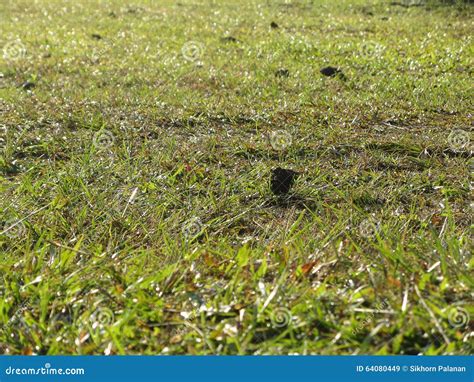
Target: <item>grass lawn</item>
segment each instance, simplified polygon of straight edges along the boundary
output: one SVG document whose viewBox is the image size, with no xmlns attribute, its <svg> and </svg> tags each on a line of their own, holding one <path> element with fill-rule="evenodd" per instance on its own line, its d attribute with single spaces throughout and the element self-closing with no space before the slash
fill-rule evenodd
<svg viewBox="0 0 474 382">
<path fill-rule="evenodd" d="M 0 233 L 0 354 L 471 354 L 473 345 L 473 183 L 474 179 L 472 102 L 473 4 L 346 0 L 204 1 L 110 1 L 3 0 L 0 5 Z M 274 195 L 270 189 L 271 172 L 279 167 L 299 173 L 288 195 Z M 319 71 L 328 66 L 342 71 L 329 77 Z"/>
</svg>

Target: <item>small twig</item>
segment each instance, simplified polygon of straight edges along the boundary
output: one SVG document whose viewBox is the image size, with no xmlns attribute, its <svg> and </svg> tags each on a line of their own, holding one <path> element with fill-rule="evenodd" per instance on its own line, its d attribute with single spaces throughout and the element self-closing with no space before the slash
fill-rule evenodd
<svg viewBox="0 0 474 382">
<path fill-rule="evenodd" d="M 390 123 L 388 122 L 381 122 L 385 125 L 389 127 L 390 127 L 402 130 L 407 130 L 407 128 L 402 126 L 398 126 Z"/>
<path fill-rule="evenodd" d="M 446 217 L 443 223 L 443 225 L 441 229 L 439 234 L 439 238 L 441 238 L 444 234 L 446 230 L 448 221 L 448 218 Z"/>
<path fill-rule="evenodd" d="M 263 305 L 259 313 L 262 313 L 270 303 L 276 295 L 278 291 L 280 285 L 277 282 L 277 284 L 270 294 L 269 295 Z"/>
<path fill-rule="evenodd" d="M 407 285 L 404 292 L 403 300 L 401 308 L 401 311 L 404 312 L 406 311 L 408 304 L 408 299 L 409 285 Z"/>
<path fill-rule="evenodd" d="M 136 196 L 138 189 L 138 187 L 134 188 L 130 197 L 129 198 L 124 210 L 122 214 L 122 216 L 123 218 L 125 214 L 129 205 L 132 203 Z"/>
</svg>

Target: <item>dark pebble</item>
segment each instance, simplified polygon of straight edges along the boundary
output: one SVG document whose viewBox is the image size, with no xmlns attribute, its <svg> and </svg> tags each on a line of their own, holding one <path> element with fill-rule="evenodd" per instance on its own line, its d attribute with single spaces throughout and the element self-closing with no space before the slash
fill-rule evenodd
<svg viewBox="0 0 474 382">
<path fill-rule="evenodd" d="M 293 170 L 285 169 L 279 167 L 272 170 L 270 186 L 272 192 L 276 195 L 283 195 L 288 193 L 293 185 L 296 179 L 299 174 Z"/>
<path fill-rule="evenodd" d="M 275 76 L 278 77 L 289 77 L 290 73 L 288 69 L 279 69 L 275 72 Z"/>
<path fill-rule="evenodd" d="M 98 34 L 95 33 L 91 35 L 91 37 L 97 40 L 101 40 L 102 38 L 102 36 Z"/>
<path fill-rule="evenodd" d="M 272 21 L 270 25 L 272 29 L 276 29 L 280 27 L 279 26 L 276 22 Z"/>
<path fill-rule="evenodd" d="M 345 79 L 345 77 L 342 71 L 338 68 L 337 68 L 329 66 L 328 67 L 322 68 L 320 71 L 320 73 L 324 75 L 324 76 L 333 77 L 339 76 L 344 79 Z"/>
<path fill-rule="evenodd" d="M 335 75 L 341 71 L 339 69 L 334 67 L 329 66 L 324 68 L 323 68 L 320 70 L 321 74 L 322 74 L 326 76 L 332 77 L 337 76 Z"/>
</svg>

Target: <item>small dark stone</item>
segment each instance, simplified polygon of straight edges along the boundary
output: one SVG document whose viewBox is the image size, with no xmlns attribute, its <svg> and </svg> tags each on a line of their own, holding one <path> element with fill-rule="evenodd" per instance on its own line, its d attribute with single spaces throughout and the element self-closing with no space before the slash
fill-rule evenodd
<svg viewBox="0 0 474 382">
<path fill-rule="evenodd" d="M 327 67 L 323 68 L 319 72 L 325 76 L 332 77 L 334 77 L 338 76 L 345 80 L 345 76 L 342 71 L 338 68 L 330 66 Z"/>
<path fill-rule="evenodd" d="M 279 26 L 276 22 L 272 21 L 270 25 L 272 29 L 276 29 L 280 27 Z"/>
<path fill-rule="evenodd" d="M 30 81 L 25 81 L 27 82 L 24 82 L 21 86 L 23 90 L 29 90 L 35 87 L 36 86 L 35 83 L 34 83 Z"/>
<path fill-rule="evenodd" d="M 95 33 L 91 35 L 91 37 L 97 40 L 101 40 L 102 38 L 102 36 L 98 34 Z"/>
<path fill-rule="evenodd" d="M 234 43 L 238 42 L 238 39 L 234 38 L 236 37 L 230 36 L 225 36 L 227 37 L 223 37 L 222 36 L 221 41 L 226 42 L 230 42 Z"/>
<path fill-rule="evenodd" d="M 270 185 L 271 191 L 276 195 L 283 195 L 288 193 L 293 185 L 296 179 L 299 174 L 292 170 L 286 169 L 278 168 L 272 170 L 271 180 Z"/>
<path fill-rule="evenodd" d="M 326 76 L 332 77 L 337 76 L 335 75 L 341 71 L 339 69 L 334 67 L 329 66 L 324 68 L 323 68 L 320 70 L 321 74 L 322 74 Z"/>
<path fill-rule="evenodd" d="M 390 17 L 385 16 L 381 17 L 381 19 L 382 21 L 386 21 L 390 19 L 388 18 Z"/>
<path fill-rule="evenodd" d="M 288 69 L 279 69 L 275 72 L 275 76 L 278 77 L 289 77 L 290 73 Z"/>
</svg>

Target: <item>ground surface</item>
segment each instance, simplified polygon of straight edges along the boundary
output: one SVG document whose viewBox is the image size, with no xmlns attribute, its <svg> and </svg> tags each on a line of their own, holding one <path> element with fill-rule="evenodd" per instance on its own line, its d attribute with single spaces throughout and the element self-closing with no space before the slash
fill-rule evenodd
<svg viewBox="0 0 474 382">
<path fill-rule="evenodd" d="M 472 352 L 472 180 L 472 6 L 425 5 L 418 2 L 328 1 L 209 2 L 85 1 L 1 1 L 1 75 L 0 240 L 0 352 L 10 354 L 464 354 Z M 269 187 L 270 171 L 278 166 L 300 173 L 288 197 L 273 196 Z M 327 66 L 339 67 L 344 74 L 325 78 L 319 70 Z"/>
</svg>

